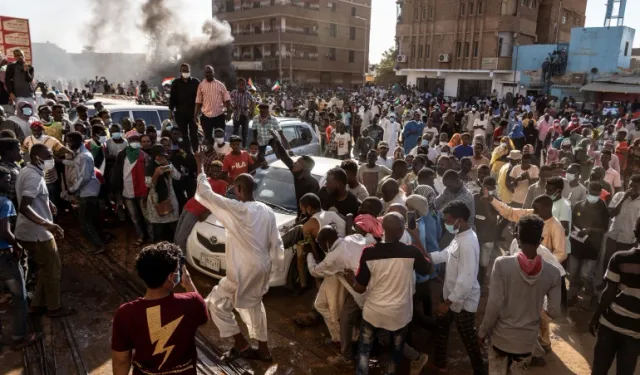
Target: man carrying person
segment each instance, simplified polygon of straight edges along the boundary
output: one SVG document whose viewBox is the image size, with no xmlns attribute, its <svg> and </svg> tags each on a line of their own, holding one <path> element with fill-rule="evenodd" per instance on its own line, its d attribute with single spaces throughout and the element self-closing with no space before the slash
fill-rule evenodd
<svg viewBox="0 0 640 375">
<path fill-rule="evenodd" d="M 169 118 L 176 121 L 178 126 L 185 138 L 185 143 L 178 146 L 185 148 L 191 147 L 193 152 L 197 152 L 199 143 L 197 123 L 193 120 L 200 81 L 190 75 L 190 68 L 189 64 L 183 63 L 180 67 L 181 77 L 173 80 L 171 84 L 169 103 Z"/>
<path fill-rule="evenodd" d="M 219 331 L 222 338 L 234 337 L 234 345 L 226 357 L 230 359 L 241 357 L 257 358 L 266 361 L 272 361 L 267 342 L 267 319 L 262 299 L 268 290 L 271 272 L 282 272 L 284 257 L 283 245 L 272 209 L 260 202 L 256 202 L 253 197 L 255 183 L 252 176 L 244 173 L 234 178 L 234 192 L 237 200 L 226 198 L 213 192 L 202 167 L 202 153 L 196 155 L 198 175 L 198 188 L 196 197 L 201 204 L 215 214 L 225 228 L 228 251 L 226 255 L 227 274 L 213 289 L 206 299 L 211 316 Z M 256 352 L 243 335 L 236 321 L 233 312 L 235 308 L 248 328 L 249 338 L 258 340 L 259 346 Z"/>
</svg>

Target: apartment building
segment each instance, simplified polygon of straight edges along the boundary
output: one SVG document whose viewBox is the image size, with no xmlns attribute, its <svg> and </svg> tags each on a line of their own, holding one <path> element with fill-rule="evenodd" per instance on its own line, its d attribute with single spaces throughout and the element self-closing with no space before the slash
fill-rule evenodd
<svg viewBox="0 0 640 375">
<path fill-rule="evenodd" d="M 571 27 L 582 26 L 585 20 L 586 0 L 397 0 L 396 41 L 399 53 L 396 69 L 399 75 L 405 75 L 408 83 L 430 91 L 443 90 L 445 96 L 471 97 L 495 94 L 500 97 L 507 94 L 520 92 L 518 67 L 512 67 L 512 57 L 514 46 L 542 43 L 567 43 L 570 39 Z"/>
<path fill-rule="evenodd" d="M 368 65 L 370 17 L 371 13 L 371 0 L 213 0 L 213 15 L 230 23 L 234 39 L 233 65 L 237 68 L 239 76 L 251 77 L 255 80 L 263 79 L 291 81 L 328 87 L 362 85 Z"/>
</svg>

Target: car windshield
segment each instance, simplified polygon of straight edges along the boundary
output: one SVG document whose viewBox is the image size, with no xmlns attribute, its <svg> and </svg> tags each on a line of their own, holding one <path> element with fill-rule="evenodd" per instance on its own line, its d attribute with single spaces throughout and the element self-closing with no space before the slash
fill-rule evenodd
<svg viewBox="0 0 640 375">
<path fill-rule="evenodd" d="M 257 169 L 255 176 L 257 187 L 254 193 L 255 199 L 275 208 L 279 208 L 291 212 L 297 212 L 297 204 L 293 176 L 291 172 L 285 168 L 272 168 L 265 169 Z M 318 179 L 317 175 L 312 177 Z"/>
</svg>

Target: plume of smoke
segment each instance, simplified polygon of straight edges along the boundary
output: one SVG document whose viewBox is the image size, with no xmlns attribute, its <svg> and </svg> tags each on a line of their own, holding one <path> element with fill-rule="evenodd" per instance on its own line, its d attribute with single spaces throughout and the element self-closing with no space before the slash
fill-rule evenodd
<svg viewBox="0 0 640 375">
<path fill-rule="evenodd" d="M 89 49 L 98 52 L 114 49 L 121 50 L 130 48 L 131 44 L 130 37 L 135 30 L 135 25 L 133 17 L 135 17 L 134 9 L 130 0 L 90 0 L 89 2 L 92 10 L 89 19 L 82 29 L 82 39 L 85 40 L 85 46 Z"/>
</svg>

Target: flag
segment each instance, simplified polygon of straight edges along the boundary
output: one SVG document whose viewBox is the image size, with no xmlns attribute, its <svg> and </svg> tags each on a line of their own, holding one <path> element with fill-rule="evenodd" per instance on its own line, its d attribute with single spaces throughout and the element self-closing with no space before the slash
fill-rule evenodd
<svg viewBox="0 0 640 375">
<path fill-rule="evenodd" d="M 279 81 L 276 81 L 276 82 L 272 88 L 272 91 L 275 91 L 279 90 L 281 86 L 280 85 Z"/>
<path fill-rule="evenodd" d="M 254 86 L 252 81 L 250 77 L 247 82 L 247 84 L 250 90 L 256 91 L 256 92 L 258 91 L 256 87 Z"/>
<path fill-rule="evenodd" d="M 170 78 L 165 78 L 162 82 L 162 86 L 169 85 L 171 84 L 175 77 L 168 77 Z"/>
<path fill-rule="evenodd" d="M 394 103 L 395 105 L 399 105 L 401 101 L 400 102 L 400 98 L 397 98 Z"/>
</svg>

